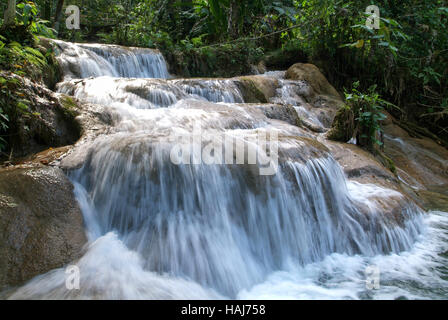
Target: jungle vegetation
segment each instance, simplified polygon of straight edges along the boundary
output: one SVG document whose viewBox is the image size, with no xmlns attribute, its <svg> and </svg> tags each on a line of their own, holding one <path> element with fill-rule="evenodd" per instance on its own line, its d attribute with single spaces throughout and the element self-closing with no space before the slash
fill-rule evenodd
<svg viewBox="0 0 448 320">
<path fill-rule="evenodd" d="M 38 73 L 51 61 L 52 53 L 37 50 L 40 36 L 80 42 L 100 42 L 161 49 L 174 72 L 185 77 L 206 76 L 232 76 L 249 73 L 252 65 L 262 62 L 270 69 L 285 69 L 297 62 L 309 62 L 318 66 L 333 85 L 346 96 L 347 106 L 359 111 L 354 120 L 376 129 L 382 118 L 381 111 L 384 107 L 415 135 L 430 135 L 442 144 L 448 142 L 448 2 L 443 0 L 361 0 L 351 1 L 329 0 L 121 0 L 10 0 L 1 2 L 0 35 L 0 69 L 20 76 L 31 75 L 36 81 L 42 76 Z M 21 99 L 18 79 L 2 76 L 0 80 L 0 147 L 4 148 L 11 118 L 26 111 L 26 102 Z M 65 26 L 65 8 L 69 5 L 78 5 L 81 13 L 79 30 L 68 30 Z M 380 8 L 380 27 L 377 31 L 366 26 L 366 7 L 373 4 Z M 372 135 L 369 144 L 377 142 Z M 369 105 L 363 109 L 359 102 Z"/>
</svg>

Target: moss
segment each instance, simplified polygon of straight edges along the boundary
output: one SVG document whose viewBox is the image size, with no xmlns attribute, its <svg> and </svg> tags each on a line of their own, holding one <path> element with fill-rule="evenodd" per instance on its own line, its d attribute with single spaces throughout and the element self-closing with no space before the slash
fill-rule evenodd
<svg viewBox="0 0 448 320">
<path fill-rule="evenodd" d="M 386 166 L 392 173 L 397 174 L 397 170 L 394 162 L 392 159 L 383 154 L 384 158 L 386 162 Z"/>
<path fill-rule="evenodd" d="M 77 115 L 77 110 L 76 112 L 77 107 L 77 103 L 75 102 L 73 98 L 65 95 L 63 95 L 60 99 L 61 106 L 62 106 L 65 112 L 67 112 L 67 115 L 71 117 L 76 117 Z"/>
<path fill-rule="evenodd" d="M 296 121 L 295 125 L 298 127 L 303 128 L 304 126 L 303 120 L 299 115 L 296 119 Z"/>
<path fill-rule="evenodd" d="M 76 101 L 71 97 L 70 96 L 62 95 L 62 96 L 59 100 L 62 111 L 63 116 L 69 123 L 72 128 L 76 133 L 79 137 L 80 136 L 82 131 L 82 127 L 80 123 L 76 120 L 76 118 L 79 114 L 78 109 L 78 105 Z"/>
<path fill-rule="evenodd" d="M 376 149 L 375 148 L 373 153 L 378 160 L 389 170 L 395 175 L 397 174 L 397 169 L 395 164 L 393 160 L 390 158 L 384 153 Z"/>
<path fill-rule="evenodd" d="M 56 84 L 62 80 L 62 70 L 60 66 L 53 53 L 52 52 L 48 54 L 47 53 L 47 58 L 48 64 L 43 67 L 42 74 L 42 80 L 43 82 L 49 89 L 54 90 L 56 86 Z"/>
</svg>

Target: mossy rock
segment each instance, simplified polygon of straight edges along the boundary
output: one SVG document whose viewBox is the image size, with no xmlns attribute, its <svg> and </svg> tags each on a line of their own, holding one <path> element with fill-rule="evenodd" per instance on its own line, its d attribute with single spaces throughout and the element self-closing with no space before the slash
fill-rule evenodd
<svg viewBox="0 0 448 320">
<path fill-rule="evenodd" d="M 336 115 L 333 122 L 332 127 L 327 135 L 328 139 L 336 141 L 345 142 L 349 141 L 353 137 L 355 132 L 354 123 L 354 114 L 349 106 L 346 105 L 339 110 Z"/>
<path fill-rule="evenodd" d="M 237 78 L 236 82 L 241 92 L 246 103 L 268 103 L 270 98 L 274 96 L 278 87 L 278 81 L 273 79 L 268 78 L 259 76 L 246 76 Z"/>
<path fill-rule="evenodd" d="M 79 109 L 77 102 L 71 97 L 66 95 L 62 95 L 59 99 L 59 101 L 61 108 L 63 116 L 68 123 L 69 126 L 75 134 L 80 138 L 81 134 L 82 128 L 80 124 L 76 119 L 76 118 L 79 114 L 78 108 Z"/>
<path fill-rule="evenodd" d="M 345 143 L 352 139 L 355 135 L 356 130 L 355 127 L 355 117 L 352 109 L 347 105 L 346 105 L 340 109 L 336 115 L 331 128 L 327 135 L 327 138 L 334 141 L 344 142 Z M 393 173 L 396 174 L 397 170 L 394 161 L 383 153 L 377 146 L 370 147 L 361 145 L 365 149 L 374 155 L 380 163 L 381 163 Z M 360 142 L 358 138 L 358 145 L 360 145 L 359 141 Z"/>
<path fill-rule="evenodd" d="M 42 69 L 42 81 L 49 89 L 54 90 L 57 84 L 62 80 L 63 76 L 63 72 L 61 67 L 55 56 L 55 51 L 56 49 L 51 39 L 46 38 L 42 37 L 39 37 L 39 41 L 37 46 L 41 53 L 46 56 L 47 60 L 47 64 Z"/>
<path fill-rule="evenodd" d="M 325 95 L 332 96 L 340 100 L 340 95 L 332 85 L 328 81 L 318 68 L 312 64 L 296 63 L 287 70 L 285 77 L 286 79 L 300 81 L 306 81 L 312 88 L 315 94 L 320 95 Z"/>
<path fill-rule="evenodd" d="M 68 117 L 72 117 L 73 118 L 77 116 L 78 115 L 77 108 L 78 107 L 76 102 L 75 101 L 72 97 L 66 95 L 62 95 L 59 101 L 60 101 L 62 107 Z"/>
<path fill-rule="evenodd" d="M 396 175 L 397 173 L 397 169 L 395 164 L 393 160 L 381 151 L 375 150 L 374 152 L 377 159 L 387 168 L 394 174 Z"/>
<path fill-rule="evenodd" d="M 42 74 L 42 80 L 43 82 L 49 89 L 54 90 L 56 86 L 56 84 L 60 82 L 61 81 L 63 76 L 63 72 L 61 67 L 55 57 L 53 53 L 51 53 L 47 58 L 48 64 L 43 67 Z"/>
<path fill-rule="evenodd" d="M 254 82 L 248 79 L 241 79 L 239 83 L 239 88 L 243 95 L 244 101 L 248 103 L 266 103 L 268 102 L 263 92 L 256 86 Z"/>
<path fill-rule="evenodd" d="M 58 95 L 49 90 L 44 86 L 35 82 L 15 76 L 19 81 L 20 85 L 20 91 L 24 99 L 29 101 L 27 110 L 17 118 L 11 118 L 9 130 L 8 148 L 6 152 L 10 154 L 15 159 L 25 157 L 31 154 L 37 153 L 50 147 L 59 147 L 73 144 L 81 137 L 81 124 L 77 121 L 78 107 L 76 102 L 73 98 L 63 95 Z M 0 72 L 0 76 L 5 74 Z"/>
</svg>

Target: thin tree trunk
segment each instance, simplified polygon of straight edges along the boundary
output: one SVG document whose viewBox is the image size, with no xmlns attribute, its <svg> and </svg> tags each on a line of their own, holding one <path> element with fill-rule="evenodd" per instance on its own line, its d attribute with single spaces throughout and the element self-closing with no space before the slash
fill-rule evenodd
<svg viewBox="0 0 448 320">
<path fill-rule="evenodd" d="M 16 0 L 8 0 L 8 6 L 6 10 L 5 9 L 4 19 L 4 23 L 3 25 L 4 27 L 15 24 L 16 8 Z"/>
<path fill-rule="evenodd" d="M 55 13 L 54 29 L 59 33 L 60 26 L 60 22 L 62 10 L 64 4 L 64 0 L 58 0 Z"/>
<path fill-rule="evenodd" d="M 238 23 L 239 15 L 239 7 L 238 0 L 231 0 L 230 2 L 230 6 L 228 18 L 228 32 L 229 36 L 233 39 L 237 38 L 239 34 L 239 27 Z"/>
</svg>

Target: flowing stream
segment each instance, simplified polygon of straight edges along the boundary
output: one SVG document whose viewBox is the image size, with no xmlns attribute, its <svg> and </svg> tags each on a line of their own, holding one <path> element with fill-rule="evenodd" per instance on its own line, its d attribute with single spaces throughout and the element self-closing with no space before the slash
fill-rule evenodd
<svg viewBox="0 0 448 320">
<path fill-rule="evenodd" d="M 288 105 L 312 125 L 325 129 L 325 120 L 308 108 L 301 97 L 305 83 L 284 80 L 281 72 L 269 73 L 263 76 L 279 82 L 277 93 L 268 104 L 247 103 L 238 79 L 171 79 L 163 55 L 154 50 L 101 45 L 82 45 L 57 41 L 65 77 L 57 89 L 86 103 L 102 105 L 110 112 L 113 123 L 106 132 L 75 148 L 74 153 L 86 155 L 82 165 L 67 172 L 75 187 L 75 193 L 83 212 L 89 243 L 82 258 L 75 262 L 81 273 L 80 290 L 67 291 L 65 269 L 58 269 L 37 277 L 13 293 L 10 298 L 111 299 L 347 299 L 448 298 L 448 217 L 439 212 L 423 213 L 398 192 L 370 184 L 362 184 L 348 180 L 320 137 L 281 119 Z M 380 271 L 380 289 L 368 290 L 366 269 L 373 266 Z M 387 214 L 383 202 L 398 205 L 399 213 Z M 264 148 L 254 142 L 259 136 L 266 137 Z M 250 162 L 251 152 L 259 157 Z"/>
</svg>

